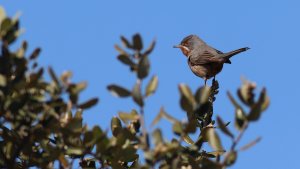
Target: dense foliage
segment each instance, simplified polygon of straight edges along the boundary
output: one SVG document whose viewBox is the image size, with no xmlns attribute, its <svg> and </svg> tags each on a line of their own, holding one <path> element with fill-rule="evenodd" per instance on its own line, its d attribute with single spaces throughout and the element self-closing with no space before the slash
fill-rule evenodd
<svg viewBox="0 0 300 169">
<path fill-rule="evenodd" d="M 259 120 L 261 113 L 269 106 L 269 99 L 264 88 L 260 93 L 257 100 L 254 93 L 255 84 L 245 80 L 237 92 L 240 103 L 228 92 L 228 96 L 235 108 L 235 116 L 234 123 L 237 129 L 236 134 L 228 128 L 229 122 L 225 122 L 218 116 L 213 120 L 213 104 L 218 93 L 219 83 L 213 80 L 211 87 L 206 86 L 200 87 L 193 93 L 187 84 L 179 84 L 180 100 L 180 105 L 187 115 L 187 121 L 183 122 L 173 117 L 162 108 L 152 123 L 153 127 L 162 118 L 167 119 L 173 126 L 174 139 L 170 140 L 164 139 L 162 130 L 158 128 L 150 133 L 145 125 L 144 108 L 147 98 L 154 94 L 158 86 L 158 77 L 154 75 L 149 79 L 150 65 L 149 57 L 155 46 L 155 40 L 144 51 L 144 45 L 141 37 L 138 33 L 133 36 L 131 41 L 122 36 L 121 38 L 124 48 L 114 45 L 119 54 L 117 57 L 120 62 L 129 67 L 130 71 L 136 75 L 135 85 L 130 90 L 115 84 L 111 84 L 106 88 L 114 95 L 121 98 L 130 97 L 139 106 L 139 110 L 132 109 L 131 112 L 119 112 L 117 117 L 111 118 L 111 134 L 102 130 L 99 125 L 89 129 L 82 121 L 82 112 L 98 103 L 98 98 L 93 98 L 82 103 L 78 101 L 80 94 L 86 87 L 86 82 L 75 83 L 71 81 L 72 72 L 66 72 L 58 77 L 51 67 L 47 69 L 51 79 L 50 81 L 45 80 L 44 75 L 45 68 L 39 66 L 37 60 L 41 50 L 39 47 L 26 56 L 27 42 L 23 42 L 17 50 L 13 51 L 11 45 L 15 43 L 20 34 L 19 19 L 7 17 L 4 11 L 0 6 L 0 37 L 1 41 L 0 60 L 0 168 L 26 168 L 34 166 L 40 168 L 71 168 L 79 165 L 83 168 L 183 168 L 219 169 L 235 164 L 239 151 L 244 150 L 258 142 L 260 138 L 256 139 L 243 147 L 237 148 L 239 141 L 251 122 Z M 232 139 L 232 144 L 228 150 L 223 148 L 219 134 L 220 132 Z M 214 151 L 207 151 L 202 147 L 207 141 Z M 193 133 L 200 133 L 195 141 L 189 135 Z M 79 164 L 74 164 L 76 158 L 80 160 Z M 142 83 L 147 83 L 144 89 Z"/>
</svg>

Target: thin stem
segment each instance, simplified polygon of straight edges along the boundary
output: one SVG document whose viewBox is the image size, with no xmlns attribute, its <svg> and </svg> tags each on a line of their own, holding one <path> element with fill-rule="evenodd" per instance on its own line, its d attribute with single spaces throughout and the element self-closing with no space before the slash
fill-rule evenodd
<svg viewBox="0 0 300 169">
<path fill-rule="evenodd" d="M 248 122 L 246 120 L 239 134 L 233 142 L 233 143 L 231 147 L 231 151 L 233 151 L 241 139 L 248 126 Z"/>
</svg>

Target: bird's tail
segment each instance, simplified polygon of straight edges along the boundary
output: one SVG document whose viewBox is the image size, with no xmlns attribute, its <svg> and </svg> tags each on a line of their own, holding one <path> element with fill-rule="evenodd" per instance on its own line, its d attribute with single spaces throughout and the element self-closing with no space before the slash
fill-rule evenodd
<svg viewBox="0 0 300 169">
<path fill-rule="evenodd" d="M 250 49 L 249 47 L 246 47 L 242 48 L 229 52 L 223 54 L 223 58 L 226 60 L 227 60 L 233 56 L 242 52 L 246 51 Z"/>
</svg>

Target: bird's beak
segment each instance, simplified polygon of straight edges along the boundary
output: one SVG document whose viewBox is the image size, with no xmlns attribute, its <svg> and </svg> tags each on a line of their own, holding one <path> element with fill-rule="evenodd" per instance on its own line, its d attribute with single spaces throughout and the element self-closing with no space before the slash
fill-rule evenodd
<svg viewBox="0 0 300 169">
<path fill-rule="evenodd" d="M 181 45 L 174 45 L 173 48 L 180 48 L 184 46 Z"/>
</svg>

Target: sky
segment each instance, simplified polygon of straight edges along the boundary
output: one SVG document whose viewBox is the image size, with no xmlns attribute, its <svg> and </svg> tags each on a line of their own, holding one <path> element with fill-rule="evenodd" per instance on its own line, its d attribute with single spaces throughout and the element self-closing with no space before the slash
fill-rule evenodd
<svg viewBox="0 0 300 169">
<path fill-rule="evenodd" d="M 88 81 L 88 87 L 83 93 L 81 100 L 93 97 L 100 97 L 100 103 L 95 107 L 84 113 L 84 122 L 90 126 L 99 125 L 105 129 L 109 129 L 111 117 L 116 116 L 119 111 L 129 112 L 132 108 L 138 108 L 131 99 L 120 99 L 113 96 L 107 91 L 106 86 L 115 83 L 131 89 L 136 78 L 129 70 L 116 59 L 118 52 L 113 48 L 114 44 L 121 44 L 119 37 L 123 35 L 128 38 L 137 32 L 142 35 L 145 47 L 154 39 L 158 40 L 154 52 L 150 55 L 151 67 L 150 77 L 146 81 L 153 75 L 157 75 L 159 79 L 159 86 L 157 92 L 147 100 L 145 109 L 146 123 L 151 131 L 150 124 L 162 105 L 168 113 L 179 119 L 185 119 L 185 114 L 179 106 L 179 97 L 178 84 L 183 83 L 188 84 L 193 91 L 203 84 L 203 80 L 195 76 L 188 67 L 186 59 L 179 50 L 171 47 L 177 44 L 186 36 L 190 34 L 197 34 L 210 45 L 224 52 L 247 46 L 252 49 L 231 59 L 232 64 L 224 66 L 223 71 L 216 76 L 220 84 L 220 92 L 215 103 L 215 115 L 219 115 L 226 121 L 233 121 L 234 115 L 234 109 L 227 97 L 225 92 L 229 91 L 234 94 L 241 83 L 241 77 L 254 81 L 258 87 L 257 93 L 265 86 L 271 99 L 270 107 L 263 115 L 259 122 L 251 124 L 239 147 L 258 136 L 262 136 L 262 141 L 249 150 L 240 153 L 236 164 L 230 168 L 259 169 L 271 168 L 276 169 L 288 168 L 293 169 L 299 167 L 298 160 L 300 136 L 297 132 L 300 128 L 298 122 L 300 118 L 299 105 L 299 68 L 300 58 L 298 53 L 300 34 L 299 10 L 300 1 L 294 0 L 247 0 L 207 1 L 199 0 L 181 1 L 177 0 L 169 1 L 142 1 L 138 0 L 124 1 L 84 1 L 57 0 L 47 1 L 30 0 L 32 1 L 0 0 L 0 4 L 4 7 L 9 16 L 13 16 L 17 12 L 21 12 L 21 26 L 25 31 L 16 45 L 20 45 L 22 40 L 28 40 L 30 51 L 37 47 L 41 47 L 42 51 L 39 61 L 43 66 L 52 66 L 58 75 L 69 69 L 73 72 L 73 82 Z M 161 121 L 156 127 L 164 128 L 163 132 L 168 140 L 171 136 L 170 124 L 166 121 Z"/>
</svg>

